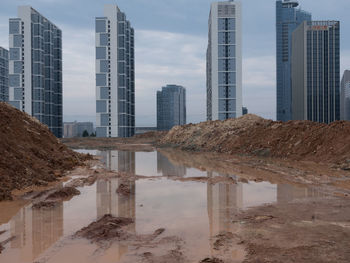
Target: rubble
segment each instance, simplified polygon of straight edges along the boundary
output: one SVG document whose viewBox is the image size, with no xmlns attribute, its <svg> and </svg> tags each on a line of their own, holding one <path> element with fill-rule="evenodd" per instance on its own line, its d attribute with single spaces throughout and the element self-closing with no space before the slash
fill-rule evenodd
<svg viewBox="0 0 350 263">
<path fill-rule="evenodd" d="M 214 152 L 230 154 L 251 155 L 262 157 L 272 157 L 295 160 L 302 160 L 337 164 L 341 169 L 345 170 L 349 168 L 350 150 L 350 122 L 342 121 L 335 122 L 328 125 L 309 121 L 290 121 L 285 123 L 267 120 L 252 114 L 249 114 L 239 118 L 222 121 L 210 121 L 197 124 L 191 124 L 174 127 L 169 133 L 159 140 L 158 145 L 163 147 L 170 146 L 180 147 L 182 150 L 208 152 Z"/>
<path fill-rule="evenodd" d="M 86 155 L 79 154 L 69 149 L 64 145 L 49 131 L 48 127 L 42 124 L 34 118 L 16 109 L 5 103 L 0 103 L 0 139 L 1 137 L 0 150 L 1 154 L 0 159 L 0 201 L 7 200 L 13 200 L 12 191 L 16 189 L 20 190 L 30 186 L 44 186 L 51 182 L 55 181 L 67 171 L 72 169 L 78 165 L 82 165 L 84 160 L 88 158 Z"/>
</svg>

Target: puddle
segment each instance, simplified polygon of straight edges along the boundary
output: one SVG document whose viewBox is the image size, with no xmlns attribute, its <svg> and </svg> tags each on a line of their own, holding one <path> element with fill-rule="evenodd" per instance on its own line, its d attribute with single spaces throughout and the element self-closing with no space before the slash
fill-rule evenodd
<svg viewBox="0 0 350 263">
<path fill-rule="evenodd" d="M 100 180 L 91 186 L 79 188 L 81 195 L 74 197 L 71 201 L 65 202 L 54 208 L 47 210 L 32 210 L 31 205 L 22 208 L 8 223 L 0 225 L 0 232 L 6 230 L 4 234 L 0 235 L 0 241 L 15 237 L 5 245 L 5 249 L 0 256 L 0 262 L 22 263 L 37 262 L 63 262 L 67 263 L 74 262 L 139 262 L 128 260 L 140 252 L 133 246 L 122 244 L 116 244 L 102 252 L 96 252 L 97 246 L 85 240 L 72 240 L 71 236 L 77 231 L 106 214 L 111 214 L 117 217 L 133 218 L 134 222 L 128 230 L 138 235 L 153 233 L 156 229 L 165 228 L 165 235 L 179 237 L 185 244 L 184 253 L 191 262 L 198 262 L 204 258 L 214 256 L 215 252 L 210 238 L 224 231 L 235 233 L 240 231 L 239 226 L 231 223 L 232 216 L 243 209 L 268 203 L 287 203 L 297 199 L 312 197 L 319 194 L 306 188 L 298 188 L 289 184 L 274 185 L 267 182 L 257 183 L 253 182 L 232 184 L 222 183 L 213 184 L 200 182 L 183 182 L 162 178 L 151 180 L 144 179 L 131 182 L 127 186 L 136 193 L 127 197 L 118 195 L 116 191 L 121 183 L 120 179 Z M 102 161 L 108 169 L 148 176 L 208 177 L 219 176 L 214 172 L 208 172 L 175 164 L 159 152 L 135 152 L 109 151 L 105 152 L 95 151 L 79 151 L 102 156 Z M 241 262 L 245 256 L 242 247 L 236 247 L 231 253 L 232 262 Z M 236 179 L 235 175 L 230 176 Z"/>
</svg>

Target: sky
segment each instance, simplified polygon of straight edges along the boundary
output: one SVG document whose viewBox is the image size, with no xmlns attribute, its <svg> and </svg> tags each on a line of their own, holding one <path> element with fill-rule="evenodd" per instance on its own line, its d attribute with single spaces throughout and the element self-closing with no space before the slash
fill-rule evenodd
<svg viewBox="0 0 350 263">
<path fill-rule="evenodd" d="M 187 88 L 187 120 L 194 123 L 206 120 L 206 50 L 208 39 L 208 19 L 211 0 L 16 0 L 1 0 L 0 17 L 0 45 L 8 49 L 8 18 L 17 17 L 17 5 L 30 5 L 63 30 L 63 57 L 64 121 L 95 121 L 95 50 L 94 17 L 103 16 L 103 4 L 117 4 L 125 14 L 135 30 L 136 84 L 136 126 L 156 126 L 156 91 L 167 84 L 178 84 Z M 275 31 L 275 0 L 242 0 L 243 72 L 243 104 L 250 112 L 266 118 L 275 119 L 276 112 Z M 300 0 L 301 8 L 312 13 L 314 20 L 341 20 L 341 72 L 350 68 L 350 33 L 349 0 Z"/>
</svg>

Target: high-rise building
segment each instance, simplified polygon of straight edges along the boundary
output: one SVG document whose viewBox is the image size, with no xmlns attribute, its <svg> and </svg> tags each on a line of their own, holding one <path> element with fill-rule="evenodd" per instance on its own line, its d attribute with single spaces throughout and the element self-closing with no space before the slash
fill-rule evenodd
<svg viewBox="0 0 350 263">
<path fill-rule="evenodd" d="M 241 37 L 241 2 L 228 1 L 226 2 L 216 2 L 211 4 L 210 16 L 208 25 L 209 27 L 207 55 L 207 120 L 223 120 L 242 116 L 242 66 Z"/>
<path fill-rule="evenodd" d="M 8 68 L 8 50 L 4 49 L 5 48 L 0 47 L 0 102 L 6 102 L 9 100 L 9 96 L 8 77 L 8 73 L 9 75 Z"/>
<path fill-rule="evenodd" d="M 163 87 L 161 91 L 157 91 L 157 130 L 169 130 L 173 127 L 177 125 L 182 125 L 186 124 L 186 91 L 184 87 L 175 85 L 168 85 L 165 87 Z"/>
<path fill-rule="evenodd" d="M 18 18 L 10 19 L 9 22 L 9 93 L 9 103 L 13 106 L 31 115 L 48 126 L 55 136 L 62 137 L 63 130 L 62 113 L 62 33 L 59 28 L 38 12 L 29 6 L 20 6 L 18 9 Z"/>
<path fill-rule="evenodd" d="M 135 89 L 134 44 L 134 30 L 131 26 L 124 13 L 121 12 L 117 5 L 106 5 L 104 9 L 104 17 L 97 17 L 96 20 L 96 112 L 97 117 L 96 120 L 97 125 L 96 130 L 97 137 L 129 137 L 134 135 L 135 131 Z"/>
<path fill-rule="evenodd" d="M 341 120 L 349 120 L 350 122 L 350 70 L 346 70 L 343 75 L 343 77 L 341 83 L 341 88 L 340 103 L 341 111 L 340 116 L 341 114 Z"/>
<path fill-rule="evenodd" d="M 292 32 L 304 21 L 311 21 L 311 14 L 300 9 L 298 9 L 298 1 L 292 0 L 276 0 L 276 49 L 276 66 L 277 90 L 276 94 L 277 98 L 277 120 L 282 121 L 288 121 L 292 119 L 292 102 L 291 79 L 291 61 L 292 47 L 291 49 Z"/>
<path fill-rule="evenodd" d="M 293 120 L 309 120 L 319 122 L 329 123 L 340 119 L 340 44 L 339 36 L 340 24 L 338 21 L 305 21 L 293 32 L 292 39 L 292 114 Z"/>
<path fill-rule="evenodd" d="M 93 133 L 94 133 L 93 123 L 91 122 L 80 122 L 74 121 L 76 122 L 65 122 L 64 125 L 64 138 L 70 138 L 79 137 L 83 137 L 85 131 L 87 132 L 89 136 Z"/>
</svg>

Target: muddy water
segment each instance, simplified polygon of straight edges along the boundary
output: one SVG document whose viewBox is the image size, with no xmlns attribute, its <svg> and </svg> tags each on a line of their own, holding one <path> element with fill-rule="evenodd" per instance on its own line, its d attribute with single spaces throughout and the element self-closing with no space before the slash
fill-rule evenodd
<svg viewBox="0 0 350 263">
<path fill-rule="evenodd" d="M 312 197 L 316 191 L 305 188 L 298 188 L 289 184 L 273 185 L 267 182 L 255 183 L 255 182 L 232 184 L 222 183 L 213 184 L 198 182 L 187 182 L 175 181 L 160 176 L 194 177 L 217 176 L 217 173 L 202 171 L 174 163 L 158 152 L 126 152 L 110 151 L 106 152 L 88 151 L 91 153 L 102 156 L 101 160 L 109 170 L 128 172 L 146 176 L 159 176 L 159 179 L 144 179 L 135 181 L 128 184 L 134 194 L 126 197 L 117 195 L 116 191 L 121 183 L 120 179 L 100 180 L 90 187 L 78 188 L 82 194 L 49 210 L 33 210 L 30 205 L 21 208 L 17 214 L 5 224 L 0 225 L 0 231 L 7 231 L 0 235 L 0 242 L 8 240 L 4 245 L 5 249 L 0 255 L 0 262 L 12 263 L 47 262 L 53 263 L 58 262 L 72 263 L 81 262 L 137 262 L 137 254 L 151 251 L 160 255 L 166 250 L 172 248 L 164 247 L 141 248 L 128 244 L 114 244 L 110 247 L 103 250 L 96 245 L 81 239 L 73 239 L 72 235 L 77 231 L 106 214 L 135 219 L 129 230 L 138 235 L 153 233 L 155 229 L 166 228 L 164 236 L 177 236 L 182 242 L 182 251 L 191 262 L 198 262 L 202 259 L 213 256 L 217 253 L 213 247 L 213 237 L 224 231 L 235 233 L 240 231 L 239 227 L 230 221 L 231 216 L 241 210 L 254 206 L 277 202 L 284 203 L 298 199 Z M 244 258 L 244 248 L 237 245 L 230 252 L 231 262 L 241 262 Z M 225 175 L 237 179 L 234 175 Z"/>
</svg>

